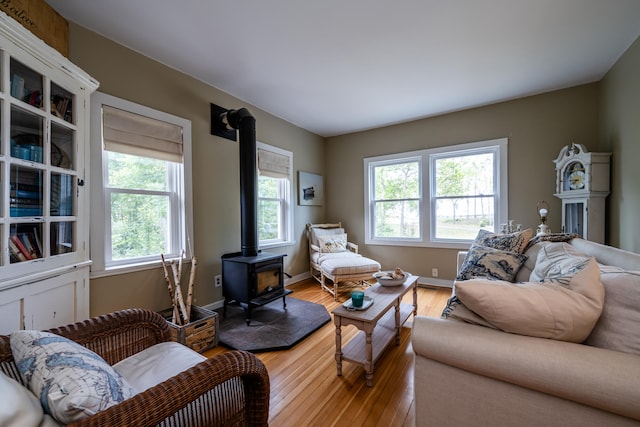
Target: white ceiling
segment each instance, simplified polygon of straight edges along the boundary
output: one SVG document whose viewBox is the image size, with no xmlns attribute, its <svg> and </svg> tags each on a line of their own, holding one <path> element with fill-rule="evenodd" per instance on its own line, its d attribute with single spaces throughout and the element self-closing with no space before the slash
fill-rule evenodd
<svg viewBox="0 0 640 427">
<path fill-rule="evenodd" d="M 322 136 L 332 136 L 445 113 L 600 80 L 640 33 L 640 0 L 323 0 L 314 2 L 301 0 L 45 0 L 65 18 L 158 61 L 205 82 L 255 106 Z"/>
</svg>

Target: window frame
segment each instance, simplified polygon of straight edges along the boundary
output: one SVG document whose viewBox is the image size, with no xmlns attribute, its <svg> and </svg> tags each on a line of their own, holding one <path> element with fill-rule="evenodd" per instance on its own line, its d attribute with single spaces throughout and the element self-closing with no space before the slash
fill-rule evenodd
<svg viewBox="0 0 640 427">
<path fill-rule="evenodd" d="M 256 156 L 258 149 L 285 156 L 289 159 L 289 170 L 287 182 L 279 182 L 279 192 L 284 196 L 279 199 L 281 207 L 280 224 L 284 238 L 278 240 L 276 239 L 263 241 L 259 240 L 258 245 L 260 249 L 265 249 L 285 246 L 289 246 L 295 244 L 293 229 L 293 224 L 294 220 L 293 216 L 294 212 L 293 197 L 293 152 L 258 141 L 256 141 Z M 261 199 L 258 195 L 258 202 Z"/>
<path fill-rule="evenodd" d="M 102 128 L 102 106 L 106 105 L 126 111 L 177 125 L 183 128 L 183 150 L 182 163 L 172 163 L 168 169 L 172 170 L 168 178 L 176 191 L 168 198 L 174 207 L 170 217 L 177 217 L 179 226 L 171 228 L 171 237 L 180 250 L 184 249 L 187 259 L 191 258 L 194 244 L 193 239 L 192 180 L 191 176 L 192 164 L 192 142 L 191 121 L 180 117 L 100 92 L 94 92 L 91 96 L 91 175 L 91 232 L 90 251 L 92 260 L 91 277 L 99 277 L 159 267 L 162 261 L 158 255 L 115 261 L 111 259 L 111 222 L 107 215 L 107 197 L 115 191 L 105 187 L 108 180 L 106 163 L 107 158 L 103 143 Z M 152 194 L 158 192 L 146 190 L 135 190 L 136 194 Z M 177 257 L 181 254 L 177 253 L 165 254 L 166 257 Z"/>
<path fill-rule="evenodd" d="M 468 248 L 473 239 L 435 239 L 435 206 L 434 199 L 436 178 L 433 163 L 436 159 L 447 157 L 456 157 L 456 153 L 463 155 L 475 154 L 491 152 L 495 154 L 494 175 L 495 200 L 494 205 L 494 232 L 498 231 L 499 224 L 507 221 L 508 215 L 508 137 L 467 143 L 367 158 L 364 159 L 364 204 L 365 244 L 462 249 Z M 420 237 L 416 238 L 382 238 L 374 236 L 375 219 L 373 206 L 375 185 L 375 167 L 408 161 L 416 158 L 420 159 L 421 167 L 419 212 L 420 218 Z"/>
</svg>

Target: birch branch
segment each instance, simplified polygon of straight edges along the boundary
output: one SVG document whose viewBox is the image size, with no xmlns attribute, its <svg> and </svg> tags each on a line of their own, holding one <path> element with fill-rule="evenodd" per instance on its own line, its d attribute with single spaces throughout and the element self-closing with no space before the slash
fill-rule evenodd
<svg viewBox="0 0 640 427">
<path fill-rule="evenodd" d="M 188 286 L 186 308 L 188 317 L 190 317 L 192 304 L 193 286 L 194 288 L 195 275 L 197 264 L 197 257 L 193 256 L 192 258 L 190 274 Z"/>
<path fill-rule="evenodd" d="M 175 262 L 172 261 L 171 265 L 174 277 L 175 287 L 175 299 L 177 303 L 184 320 L 184 324 L 188 323 L 189 320 L 184 302 L 182 295 L 180 284 L 180 279 L 178 273 L 178 269 L 176 266 Z"/>
<path fill-rule="evenodd" d="M 164 277 L 167 284 L 168 289 L 172 306 L 172 322 L 180 325 L 181 324 L 180 320 L 177 306 L 174 297 L 174 292 L 172 284 L 169 275 L 165 259 L 163 254 L 161 254 L 162 264 L 164 272 Z"/>
</svg>

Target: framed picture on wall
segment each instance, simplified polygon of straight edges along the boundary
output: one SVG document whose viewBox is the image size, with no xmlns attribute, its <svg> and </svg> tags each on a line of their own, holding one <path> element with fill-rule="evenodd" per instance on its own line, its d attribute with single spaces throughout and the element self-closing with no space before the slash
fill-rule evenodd
<svg viewBox="0 0 640 427">
<path fill-rule="evenodd" d="M 324 197 L 323 178 L 321 175 L 300 171 L 298 171 L 298 205 L 322 206 L 324 202 Z"/>
</svg>

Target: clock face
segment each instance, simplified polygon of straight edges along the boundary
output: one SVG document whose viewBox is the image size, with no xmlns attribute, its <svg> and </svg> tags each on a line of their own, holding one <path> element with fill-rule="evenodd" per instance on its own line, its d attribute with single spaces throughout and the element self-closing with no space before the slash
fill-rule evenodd
<svg viewBox="0 0 640 427">
<path fill-rule="evenodd" d="M 586 177 L 584 168 L 582 164 L 578 162 L 572 164 L 567 168 L 565 184 L 565 188 L 569 190 L 579 190 L 585 188 L 586 181 Z"/>
</svg>

